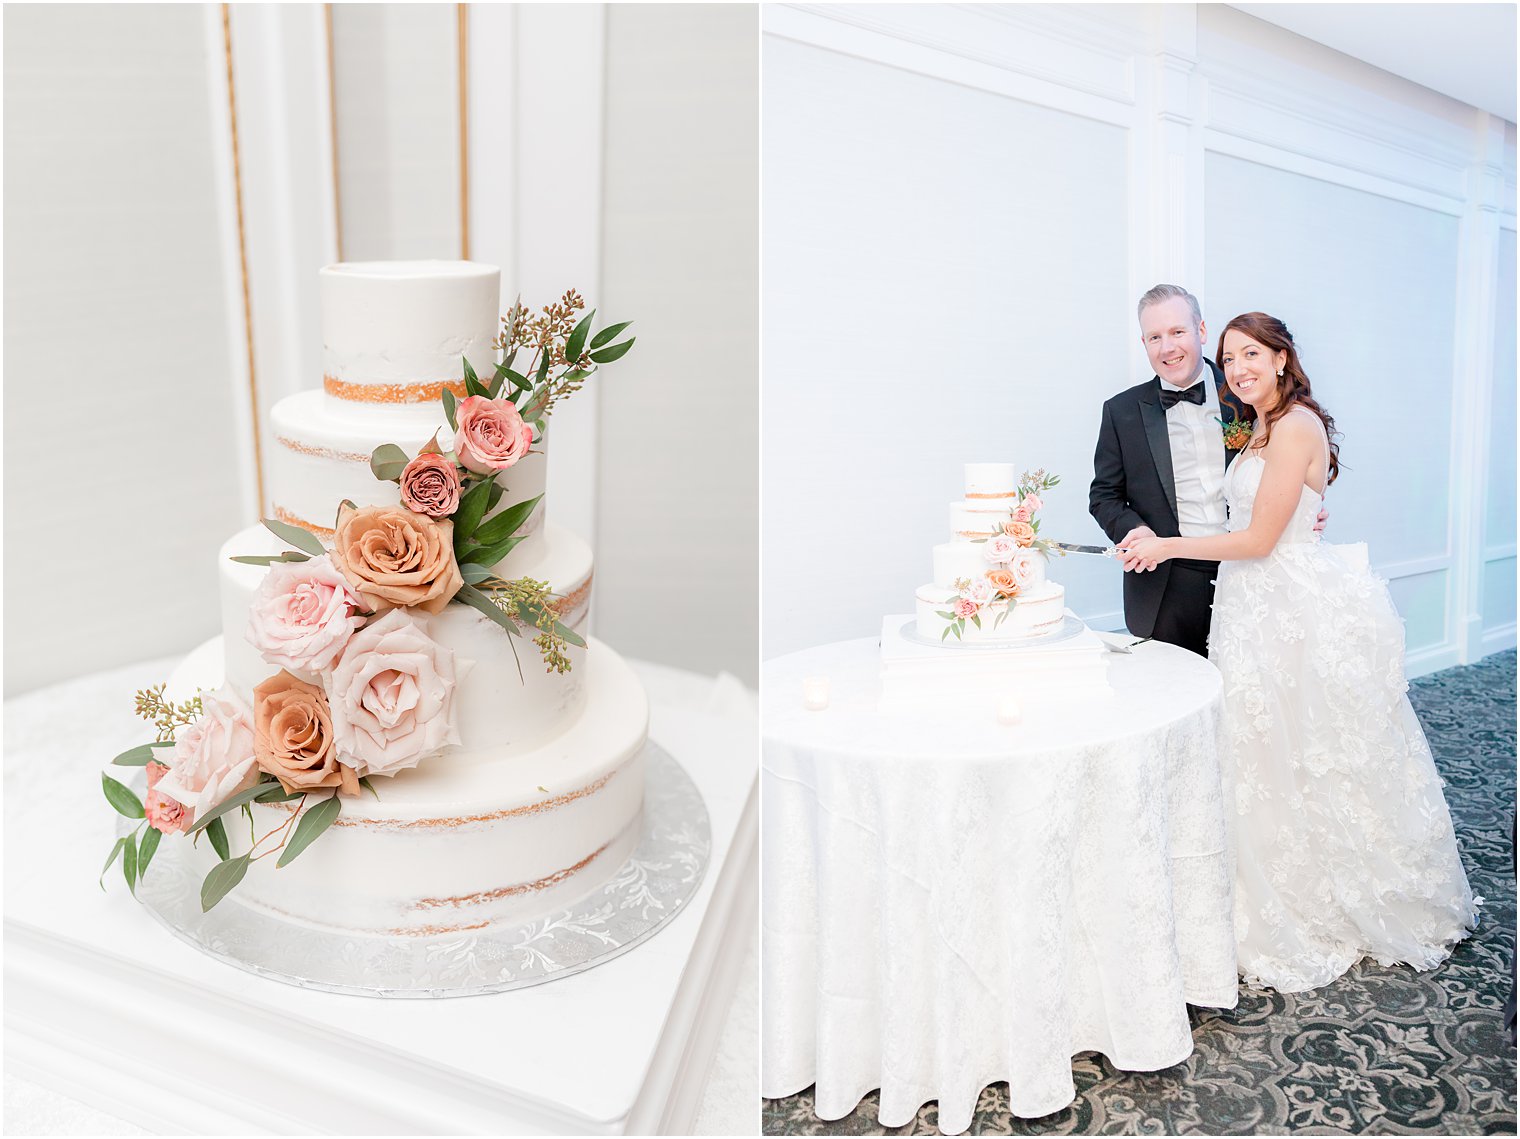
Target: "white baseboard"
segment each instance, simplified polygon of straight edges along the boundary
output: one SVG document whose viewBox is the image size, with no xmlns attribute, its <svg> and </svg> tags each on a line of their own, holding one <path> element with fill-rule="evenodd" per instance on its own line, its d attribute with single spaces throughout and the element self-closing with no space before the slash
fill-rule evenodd
<svg viewBox="0 0 1520 1139">
<path fill-rule="evenodd" d="M 1517 626 L 1515 621 L 1507 624 L 1483 631 L 1480 642 L 1483 656 L 1515 649 L 1517 645 Z"/>
<path fill-rule="evenodd" d="M 1458 647 L 1448 643 L 1441 643 L 1407 653 L 1405 665 L 1406 676 L 1410 679 L 1424 676 L 1462 663 Z"/>
</svg>

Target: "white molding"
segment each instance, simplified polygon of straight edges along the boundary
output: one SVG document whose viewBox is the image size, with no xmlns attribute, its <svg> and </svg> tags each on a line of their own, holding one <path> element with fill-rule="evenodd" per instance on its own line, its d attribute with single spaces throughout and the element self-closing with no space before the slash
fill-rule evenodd
<svg viewBox="0 0 1520 1139">
<path fill-rule="evenodd" d="M 1373 570 L 1386 580 L 1393 581 L 1416 577 L 1432 573 L 1449 571 L 1453 563 L 1453 557 L 1449 549 L 1442 553 L 1388 563 L 1374 564 Z"/>
<path fill-rule="evenodd" d="M 519 97 L 513 122 L 516 201 L 513 244 L 518 287 L 530 307 L 546 304 L 573 286 L 594 306 L 601 294 L 602 167 L 605 82 L 605 13 L 603 4 L 529 5 L 517 6 L 517 38 L 512 58 Z M 549 520 L 595 542 L 599 407 L 598 382 L 593 381 L 554 412 L 549 451 Z"/>
<path fill-rule="evenodd" d="M 1446 669 L 1463 663 L 1456 648 L 1446 643 L 1439 643 L 1435 645 L 1408 652 L 1405 661 L 1405 674 L 1407 678 L 1413 679 Z"/>
<path fill-rule="evenodd" d="M 906 14 L 939 10 L 923 5 L 836 5 L 814 8 L 762 4 L 762 32 L 771 35 L 1113 125 L 1132 127 L 1136 119 L 1134 64 L 1130 64 L 1123 82 L 1108 87 L 1061 72 L 1056 66 L 1026 60 L 1039 38 L 1007 26 L 1001 33 L 1011 41 L 1022 41 L 1020 55 L 988 54 L 984 42 L 946 41 L 904 22 Z M 1048 37 L 1041 50 L 1043 54 L 1056 53 L 1070 61 L 1084 58 L 1083 71 L 1092 71 L 1091 59 L 1115 65 L 1112 56 Z"/>
<path fill-rule="evenodd" d="M 254 414 L 251 401 L 248 344 L 249 331 L 244 306 L 229 84 L 225 59 L 225 38 L 220 4 L 204 4 L 202 10 L 207 62 L 208 106 L 214 162 L 212 173 L 218 213 L 222 272 L 223 302 L 228 339 L 226 379 L 233 391 L 232 401 L 241 515 L 249 520 L 262 513 L 254 443 Z"/>
<path fill-rule="evenodd" d="M 518 298 L 519 278 L 515 240 L 518 171 L 516 124 L 518 96 L 516 67 L 509 65 L 518 52 L 518 6 L 513 4 L 471 4 L 469 11 L 467 51 L 468 70 L 469 136 L 465 143 L 469 168 L 471 259 L 497 265 L 502 271 L 502 312 Z"/>
<path fill-rule="evenodd" d="M 1517 648 L 1517 630 L 1516 623 L 1512 621 L 1507 624 L 1486 630 L 1482 634 L 1480 643 L 1482 648 L 1481 657 Z"/>
<path fill-rule="evenodd" d="M 1514 541 L 1510 543 L 1486 547 L 1483 559 L 1485 563 L 1490 563 L 1507 560 L 1515 560 L 1520 553 L 1520 549 Z"/>
</svg>

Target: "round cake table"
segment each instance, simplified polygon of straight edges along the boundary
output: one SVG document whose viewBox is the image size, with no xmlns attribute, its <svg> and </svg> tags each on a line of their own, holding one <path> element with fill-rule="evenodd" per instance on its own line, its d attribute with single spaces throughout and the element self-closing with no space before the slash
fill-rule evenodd
<svg viewBox="0 0 1520 1139">
<path fill-rule="evenodd" d="M 1233 1008 L 1237 991 L 1232 915 L 1232 873 L 1216 738 L 1222 706 L 1222 677 L 1207 660 L 1156 641 L 1110 657 L 1111 697 L 1043 704 L 1028 693 L 1019 723 L 1005 724 L 993 713 L 904 714 L 880 707 L 879 642 L 871 637 L 775 658 L 764 665 L 762 784 L 762 1095 L 781 1098 L 816 1084 L 815 1112 L 823 1119 L 843 1118 L 872 1089 L 881 1088 L 880 1124 L 902 1127 L 926 1101 L 938 1100 L 940 1130 L 954 1134 L 969 1127 L 981 1088 L 1006 1079 L 1013 1113 L 1034 1118 L 1063 1109 L 1076 1098 L 1070 1059 L 1082 1051 L 1101 1051 L 1119 1070 L 1152 1071 L 1178 1064 L 1193 1051 L 1186 1004 Z M 815 704 L 826 686 L 827 705 L 816 711 L 804 706 L 805 679 Z"/>
</svg>

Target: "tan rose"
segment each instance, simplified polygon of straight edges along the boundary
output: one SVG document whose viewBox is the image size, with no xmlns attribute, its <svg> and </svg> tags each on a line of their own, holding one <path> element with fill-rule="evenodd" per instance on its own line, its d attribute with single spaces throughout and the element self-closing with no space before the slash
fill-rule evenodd
<svg viewBox="0 0 1520 1139">
<path fill-rule="evenodd" d="M 1001 568 L 989 571 L 985 575 L 988 582 L 1003 598 L 1014 598 L 1019 594 L 1020 590 L 1014 574 L 1011 570 Z"/>
<path fill-rule="evenodd" d="M 1005 523 L 1003 527 L 1005 533 L 1014 539 L 1019 547 L 1026 548 L 1032 546 L 1035 537 L 1033 528 L 1029 523 L 1015 520 Z"/>
<path fill-rule="evenodd" d="M 287 793 L 334 787 L 342 795 L 357 795 L 359 790 L 356 770 L 338 762 L 328 702 L 321 688 L 305 682 L 283 670 L 254 688 L 254 752 L 260 769 L 277 777 Z"/>
<path fill-rule="evenodd" d="M 452 550 L 452 521 L 432 519 L 400 507 L 370 506 L 356 509 L 346 506 L 340 511 L 332 553 L 333 561 L 352 586 L 378 614 L 398 606 L 415 607 L 434 615 L 441 611 L 463 584 Z"/>
</svg>

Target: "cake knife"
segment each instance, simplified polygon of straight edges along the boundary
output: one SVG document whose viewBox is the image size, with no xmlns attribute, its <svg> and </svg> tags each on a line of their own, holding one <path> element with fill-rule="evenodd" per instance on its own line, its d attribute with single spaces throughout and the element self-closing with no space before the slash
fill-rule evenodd
<svg viewBox="0 0 1520 1139">
<path fill-rule="evenodd" d="M 1065 553 L 1079 553 L 1110 557 L 1116 557 L 1118 552 L 1116 547 L 1102 547 L 1090 545 L 1075 544 L 1056 541 L 1047 541 L 1050 546 Z"/>
</svg>

